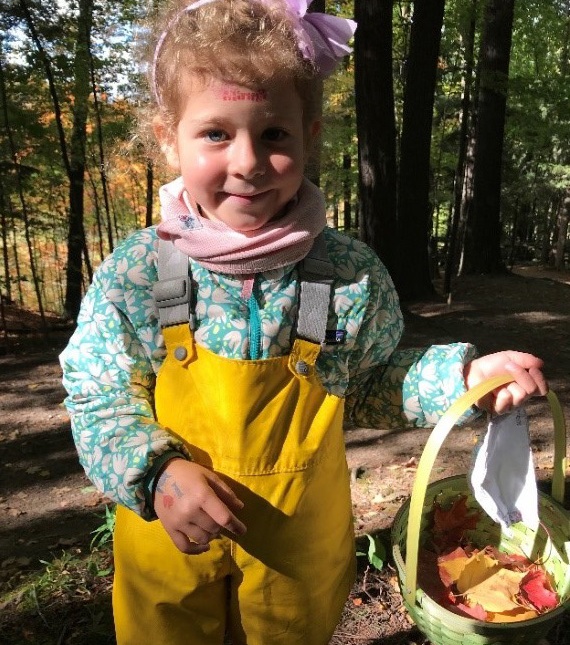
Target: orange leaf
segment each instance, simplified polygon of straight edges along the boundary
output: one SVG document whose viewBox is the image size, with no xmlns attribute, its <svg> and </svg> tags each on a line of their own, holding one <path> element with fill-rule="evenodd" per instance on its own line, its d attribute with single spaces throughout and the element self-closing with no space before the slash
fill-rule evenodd
<svg viewBox="0 0 570 645">
<path fill-rule="evenodd" d="M 524 620 L 528 620 L 534 618 L 538 615 L 538 612 L 520 607 L 511 611 L 495 612 L 488 612 L 486 621 L 495 623 L 510 622 L 516 622 Z"/>
<path fill-rule="evenodd" d="M 455 583 L 459 578 L 470 558 L 466 553 L 463 548 L 457 547 L 455 550 L 449 553 L 438 557 L 438 566 L 439 574 L 443 584 L 449 587 Z"/>
</svg>

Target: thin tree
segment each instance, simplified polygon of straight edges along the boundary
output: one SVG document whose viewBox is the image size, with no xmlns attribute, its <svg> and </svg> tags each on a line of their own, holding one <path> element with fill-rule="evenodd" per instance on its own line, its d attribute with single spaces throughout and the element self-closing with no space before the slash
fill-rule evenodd
<svg viewBox="0 0 570 645">
<path fill-rule="evenodd" d="M 69 172 L 69 203 L 68 258 L 66 276 L 66 294 L 64 308 L 66 315 L 74 321 L 79 311 L 82 295 L 82 252 L 88 263 L 88 258 L 84 227 L 84 181 L 86 161 L 86 129 L 90 88 L 90 47 L 93 5 L 93 0 L 80 0 L 74 66 L 74 88 L 73 125 L 70 143 Z"/>
<path fill-rule="evenodd" d="M 473 80 L 474 60 L 474 51 L 478 0 L 471 0 L 471 7 L 469 19 L 469 24 L 465 41 L 465 69 L 463 77 L 463 89 L 461 105 L 459 140 L 459 146 L 454 181 L 454 195 L 453 210 L 450 230 L 448 236 L 448 246 L 444 278 L 444 294 L 450 294 L 452 277 L 457 271 L 457 252 L 459 228 L 464 190 L 464 183 L 466 168 L 469 133 L 469 122 L 471 106 L 471 93 Z"/>
<path fill-rule="evenodd" d="M 426 0 L 415 3 L 410 38 L 410 49 L 406 68 L 398 193 L 398 244 L 400 261 L 396 275 L 396 285 L 403 301 L 432 295 L 434 291 L 430 276 L 429 259 L 429 245 L 431 230 L 432 206 L 430 202 L 430 157 L 435 87 L 444 11 L 445 0 Z"/>
<path fill-rule="evenodd" d="M 568 189 L 561 200 L 558 214 L 557 227 L 557 238 L 554 253 L 554 267 L 558 270 L 563 270 L 565 263 L 565 252 L 568 234 L 570 215 L 570 189 Z"/>
<path fill-rule="evenodd" d="M 68 256 L 66 275 L 66 293 L 64 307 L 66 316 L 74 320 L 79 310 L 82 291 L 82 254 L 85 247 L 85 234 L 83 226 L 83 177 L 85 165 L 85 134 L 89 88 L 89 51 L 92 14 L 92 0 L 81 0 L 79 7 L 78 30 L 76 45 L 73 131 L 69 151 L 64 130 L 61 106 L 53 73 L 51 60 L 42 42 L 26 0 L 19 0 L 19 5 L 44 69 L 53 106 L 62 161 L 69 181 L 69 201 Z"/>
<path fill-rule="evenodd" d="M 109 253 L 113 252 L 114 245 L 111 222 L 108 185 L 104 150 L 102 120 L 101 117 L 101 108 L 98 97 L 98 91 L 96 82 L 93 56 L 90 47 L 88 47 L 89 67 L 93 100 L 93 106 L 97 127 L 97 140 L 99 161 L 98 165 L 104 204 L 107 229 L 107 238 L 109 249 Z M 93 187 L 95 191 L 94 183 Z"/>
<path fill-rule="evenodd" d="M 393 5 L 392 0 L 355 0 L 355 16 L 358 26 L 355 36 L 355 91 L 359 173 L 359 213 L 360 237 L 375 250 L 391 273 L 395 271 L 397 254 L 396 237 L 396 134 L 392 72 L 392 11 Z"/>
<path fill-rule="evenodd" d="M 4 127 L 16 180 L 17 191 L 21 209 L 21 214 L 24 225 L 25 237 L 27 245 L 32 279 L 43 330 L 47 333 L 47 321 L 46 321 L 37 268 L 32 239 L 29 213 L 27 204 L 24 193 L 24 185 L 21 166 L 18 157 L 18 153 L 14 139 L 10 123 L 6 97 L 6 91 L 4 75 L 4 67 L 2 61 L 2 53 L 0 50 L 0 95 L 2 107 L 2 114 Z"/>
<path fill-rule="evenodd" d="M 485 13 L 481 51 L 477 122 L 475 138 L 475 153 L 473 211 L 466 238 L 464 272 L 469 273 L 498 273 L 506 271 L 501 255 L 501 221 L 500 217 L 501 197 L 502 159 L 510 56 L 514 10 L 514 0 L 489 0 Z"/>
<path fill-rule="evenodd" d="M 147 159 L 146 166 L 146 189 L 145 212 L 145 226 L 150 227 L 153 222 L 154 185 L 154 167 L 151 159 Z"/>
</svg>

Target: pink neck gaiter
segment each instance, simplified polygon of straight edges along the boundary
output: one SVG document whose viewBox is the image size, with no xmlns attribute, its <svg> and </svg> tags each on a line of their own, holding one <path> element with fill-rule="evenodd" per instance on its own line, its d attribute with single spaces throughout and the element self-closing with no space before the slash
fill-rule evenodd
<svg viewBox="0 0 570 645">
<path fill-rule="evenodd" d="M 326 226 L 326 213 L 324 197 L 315 185 L 304 179 L 296 198 L 288 206 L 283 216 L 254 231 L 248 232 L 237 232 L 221 222 L 213 221 L 203 217 L 192 208 L 181 177 L 161 187 L 159 191 L 162 221 L 156 229 L 160 238 L 172 241 L 177 248 L 209 270 L 238 275 L 257 273 L 297 263 L 307 255 L 315 238 Z"/>
</svg>

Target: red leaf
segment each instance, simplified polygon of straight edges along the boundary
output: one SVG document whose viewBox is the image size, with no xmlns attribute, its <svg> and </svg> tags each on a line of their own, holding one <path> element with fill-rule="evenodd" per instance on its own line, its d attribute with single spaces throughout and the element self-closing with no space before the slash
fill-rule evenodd
<svg viewBox="0 0 570 645">
<path fill-rule="evenodd" d="M 520 587 L 522 597 L 540 612 L 546 610 L 554 608 L 559 604 L 557 594 L 553 589 L 545 573 L 542 569 L 536 568 L 529 571 L 521 581 Z"/>
</svg>

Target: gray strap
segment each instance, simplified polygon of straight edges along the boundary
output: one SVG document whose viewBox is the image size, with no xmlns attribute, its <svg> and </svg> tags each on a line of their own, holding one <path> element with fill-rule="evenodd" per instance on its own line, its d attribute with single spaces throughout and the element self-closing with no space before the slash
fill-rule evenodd
<svg viewBox="0 0 570 645">
<path fill-rule="evenodd" d="M 334 267 L 328 256 L 325 239 L 323 231 L 315 240 L 311 250 L 301 263 L 299 269 L 301 281 L 299 309 L 297 324 L 297 337 L 305 339 L 320 344 L 324 343 L 325 339 L 328 315 L 334 271 Z"/>
<path fill-rule="evenodd" d="M 194 330 L 194 316 L 192 310 L 192 284 L 189 269 L 189 258 L 175 247 L 172 242 L 159 239 L 158 246 L 158 280 L 153 286 L 153 295 L 159 314 L 159 321 L 162 328 L 183 323 L 190 323 L 190 327 Z"/>
</svg>

